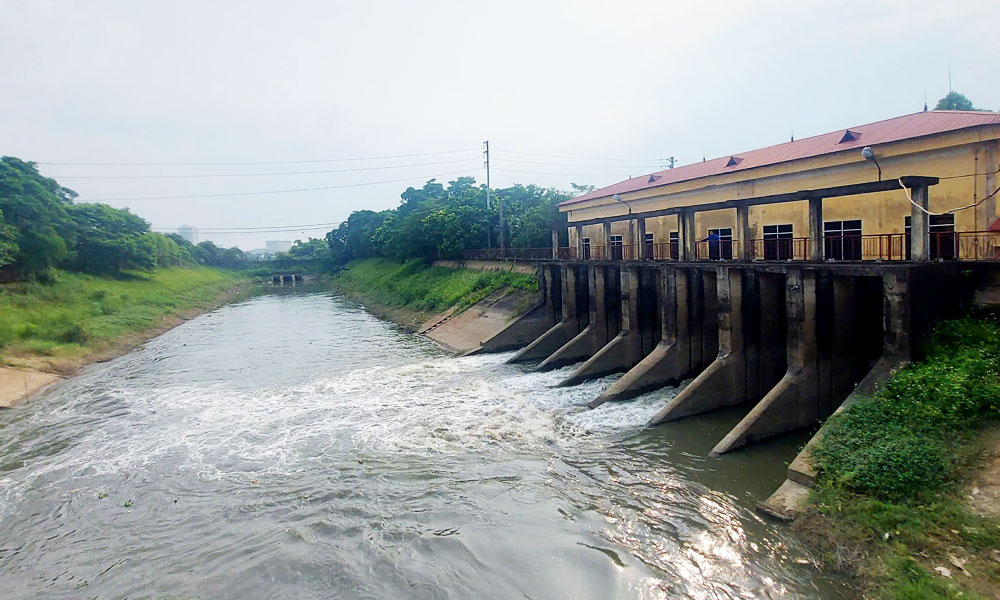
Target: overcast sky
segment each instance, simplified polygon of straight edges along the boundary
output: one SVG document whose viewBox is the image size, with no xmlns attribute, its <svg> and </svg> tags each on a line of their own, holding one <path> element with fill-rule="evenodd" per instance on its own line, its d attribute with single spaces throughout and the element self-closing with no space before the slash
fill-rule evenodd
<svg viewBox="0 0 1000 600">
<path fill-rule="evenodd" d="M 403 189 L 436 175 L 444 182 L 465 173 L 484 181 L 480 144 L 490 139 L 494 187 L 527 182 L 568 189 L 571 182 L 601 185 L 657 170 L 661 159 L 672 155 L 683 164 L 787 141 L 792 131 L 799 138 L 917 111 L 947 93 L 949 62 L 954 87 L 982 108 L 1000 108 L 1000 37 L 996 33 L 1000 4 L 994 0 L 797 2 L 752 1 L 675 2 L 505 0 L 501 2 L 215 1 L 182 2 L 0 0 L 0 153 L 43 163 L 224 163 L 313 161 L 411 155 L 405 158 L 246 165 L 112 166 L 41 164 L 41 171 L 80 193 L 80 201 L 98 200 L 130 209 L 163 230 L 187 223 L 200 229 L 318 224 L 342 221 L 352 210 L 394 208 Z M 220 244 L 256 249 L 269 239 L 321 238 L 327 227 L 312 231 L 202 235 Z M 90 179 L 78 177 L 333 171 L 313 174 L 194 178 Z M 241 193 L 401 181 L 303 192 L 179 199 L 139 199 L 153 197 Z"/>
</svg>

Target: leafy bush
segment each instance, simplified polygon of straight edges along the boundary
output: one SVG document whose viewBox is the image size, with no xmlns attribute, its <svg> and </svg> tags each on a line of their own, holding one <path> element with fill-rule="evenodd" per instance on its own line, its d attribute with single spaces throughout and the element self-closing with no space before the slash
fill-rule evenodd
<svg viewBox="0 0 1000 600">
<path fill-rule="evenodd" d="M 958 450 L 961 441 L 980 423 L 1000 418 L 1000 327 L 994 319 L 967 319 L 942 322 L 928 341 L 926 360 L 908 367 L 897 374 L 871 397 L 862 399 L 841 414 L 832 418 L 814 453 L 822 482 L 890 501 L 918 500 L 953 483 L 956 479 L 961 456 Z"/>
</svg>

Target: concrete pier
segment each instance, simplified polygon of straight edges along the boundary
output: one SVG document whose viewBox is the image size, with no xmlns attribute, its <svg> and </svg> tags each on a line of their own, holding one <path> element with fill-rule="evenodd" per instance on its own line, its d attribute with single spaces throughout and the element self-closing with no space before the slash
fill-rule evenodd
<svg viewBox="0 0 1000 600">
<path fill-rule="evenodd" d="M 637 266 L 623 266 L 620 270 L 620 292 L 619 329 L 617 334 L 604 346 L 558 385 L 561 387 L 572 385 L 608 374 L 629 369 L 642 359 L 641 336 L 639 329 L 639 275 Z"/>
<path fill-rule="evenodd" d="M 629 399 L 650 390 L 677 383 L 692 372 L 690 310 L 690 291 L 688 283 L 689 271 L 665 267 L 656 270 L 660 296 L 663 300 L 659 303 L 661 326 L 661 339 L 649 354 L 600 396 L 587 405 L 594 408 L 608 401 Z"/>
<path fill-rule="evenodd" d="M 603 393 L 588 403 L 591 408 L 694 378 L 649 421 L 653 425 L 732 405 L 748 405 L 747 415 L 712 448 L 717 455 L 781 433 L 814 425 L 837 410 L 859 382 L 882 365 L 898 366 L 909 359 L 912 342 L 934 319 L 956 305 L 962 293 L 957 265 L 945 263 L 898 265 L 823 263 L 813 264 L 703 261 L 666 263 L 643 260 L 544 261 L 539 267 L 540 303 L 492 339 L 483 342 L 478 352 L 522 348 L 510 361 L 538 361 L 537 371 L 580 363 L 558 386 L 568 386 L 616 372 L 625 373 Z M 914 292 L 929 298 L 915 306 L 911 300 Z"/>
</svg>

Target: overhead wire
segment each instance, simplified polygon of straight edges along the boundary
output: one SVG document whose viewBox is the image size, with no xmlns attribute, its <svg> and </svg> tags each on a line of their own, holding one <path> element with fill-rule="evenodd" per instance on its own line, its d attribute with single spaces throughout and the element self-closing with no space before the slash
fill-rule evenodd
<svg viewBox="0 0 1000 600">
<path fill-rule="evenodd" d="M 497 148 L 495 152 L 507 153 L 532 156 L 537 156 L 553 158 L 563 158 L 583 160 L 602 161 L 622 161 L 643 162 L 656 161 L 660 159 L 656 158 L 651 159 L 645 158 L 622 158 L 600 157 L 589 157 L 569 155 L 550 154 L 509 150 L 501 148 Z"/>
<path fill-rule="evenodd" d="M 368 171 L 437 165 L 479 161 L 478 158 L 440 161 L 402 165 L 392 165 L 372 167 L 362 167 L 343 169 L 283 172 L 228 173 L 220 174 L 179 174 L 157 175 L 85 175 L 81 176 L 63 175 L 54 175 L 53 178 L 64 179 L 164 179 L 197 178 L 243 177 L 301 175 Z"/>
<path fill-rule="evenodd" d="M 449 154 L 474 151 L 479 152 L 480 148 L 465 148 L 467 149 L 450 150 L 434 152 L 364 157 L 356 157 L 329 159 L 297 160 L 283 161 L 254 161 L 232 162 L 137 162 L 130 163 L 98 162 L 63 162 L 35 161 L 37 165 L 62 166 L 222 166 L 245 165 L 290 164 L 302 164 L 375 160 L 405 158 Z"/>
<path fill-rule="evenodd" d="M 239 231 L 243 230 L 264 231 L 275 229 L 296 229 L 317 228 L 340 225 L 343 222 L 331 222 L 310 224 L 288 225 L 266 226 L 230 227 L 219 226 L 219 227 L 196 227 L 194 228 L 200 230 L 225 231 Z M 172 230 L 179 229 L 182 225 L 177 227 L 161 227 L 152 229 Z"/>
<path fill-rule="evenodd" d="M 80 201 L 91 202 L 113 202 L 151 200 L 189 199 L 243 196 L 264 195 L 286 193 L 292 193 L 361 187 L 365 186 L 437 178 L 460 174 L 468 174 L 470 170 L 462 170 L 453 172 L 431 175 L 416 176 L 387 180 L 349 184 L 278 190 L 221 193 L 185 195 L 155 196 L 86 199 Z"/>
</svg>

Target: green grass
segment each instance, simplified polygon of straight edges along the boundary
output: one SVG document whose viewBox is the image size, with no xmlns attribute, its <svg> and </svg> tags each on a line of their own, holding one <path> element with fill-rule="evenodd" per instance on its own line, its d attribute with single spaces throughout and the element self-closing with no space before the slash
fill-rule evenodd
<svg viewBox="0 0 1000 600">
<path fill-rule="evenodd" d="M 150 329 L 165 315 L 211 304 L 224 292 L 246 278 L 243 274 L 210 268 L 167 268 L 148 273 L 130 273 L 120 279 L 109 279 L 68 272 L 58 272 L 55 282 L 48 284 L 25 282 L 0 285 L 0 359 L 8 360 L 12 357 L 31 355 L 51 357 L 78 357 L 111 344 L 123 334 Z"/>
<path fill-rule="evenodd" d="M 526 290 L 537 290 L 537 281 L 534 275 L 505 272 L 456 269 L 429 266 L 419 259 L 412 259 L 402 263 L 385 259 L 369 259 L 350 262 L 336 281 L 335 285 L 355 294 L 367 301 L 391 308 L 401 308 L 421 312 L 438 312 L 456 306 L 460 309 L 469 307 L 495 291 L 507 287 Z"/>
<path fill-rule="evenodd" d="M 851 566 L 863 572 L 877 597 L 909 599 L 936 598 L 973 598 L 991 595 L 1000 589 L 1000 565 L 991 551 L 1000 547 L 1000 522 L 972 514 L 965 505 L 963 487 L 982 453 L 982 429 L 1000 419 L 1000 325 L 994 317 L 961 319 L 940 323 L 926 344 L 925 359 L 902 370 L 872 395 L 859 401 L 829 421 L 812 455 L 819 475 L 812 499 L 829 548 L 841 553 L 846 546 L 860 549 Z M 966 560 L 971 577 L 964 575 L 950 559 Z M 949 569 L 953 578 L 943 578 L 931 570 L 939 565 Z"/>
</svg>

